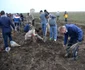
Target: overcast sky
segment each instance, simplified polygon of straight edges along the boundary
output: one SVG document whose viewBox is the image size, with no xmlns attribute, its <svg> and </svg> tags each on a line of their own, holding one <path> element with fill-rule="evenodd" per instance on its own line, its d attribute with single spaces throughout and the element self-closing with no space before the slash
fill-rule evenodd
<svg viewBox="0 0 85 70">
<path fill-rule="evenodd" d="M 9 12 L 13 13 L 17 13 L 15 12 L 22 13 L 20 12 L 24 13 L 29 12 L 31 8 L 34 8 L 36 12 L 40 12 L 38 11 L 46 9 L 51 12 L 62 11 L 85 11 L 85 0 L 0 0 L 0 11 L 3 10 L 4 10 L 9 13 Z"/>
</svg>

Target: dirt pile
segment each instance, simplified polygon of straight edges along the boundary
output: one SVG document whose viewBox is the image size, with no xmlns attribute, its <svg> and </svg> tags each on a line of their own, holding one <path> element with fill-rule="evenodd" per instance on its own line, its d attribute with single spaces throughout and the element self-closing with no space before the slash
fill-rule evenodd
<svg viewBox="0 0 85 70">
<path fill-rule="evenodd" d="M 83 45 L 80 45 L 79 55 L 79 59 L 77 61 L 73 61 L 63 57 L 64 53 L 63 46 L 62 48 L 63 37 L 61 36 L 58 37 L 58 41 L 56 42 L 49 41 L 49 40 L 45 43 L 39 40 L 35 43 L 31 42 L 26 42 L 24 41 L 24 37 L 25 33 L 21 32 L 17 34 L 15 35 L 17 36 L 13 37 L 15 41 L 19 43 L 22 46 L 20 47 L 12 47 L 11 51 L 9 52 L 11 53 L 5 53 L 4 50 L 1 54 L 0 52 L 0 70 L 85 70 L 85 53 L 84 55 L 85 51 L 85 39 L 82 44 Z M 84 32 L 85 30 L 85 26 L 80 26 L 83 30 Z M 4 45 L 0 43 L 0 46 Z M 62 25 L 61 23 L 60 25 Z"/>
</svg>

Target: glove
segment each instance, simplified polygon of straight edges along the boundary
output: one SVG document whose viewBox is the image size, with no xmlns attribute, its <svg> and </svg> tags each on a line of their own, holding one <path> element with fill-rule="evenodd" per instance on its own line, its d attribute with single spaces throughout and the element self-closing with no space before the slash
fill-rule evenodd
<svg viewBox="0 0 85 70">
<path fill-rule="evenodd" d="M 73 49 L 81 44 L 81 42 L 78 42 L 74 44 L 69 48 Z"/>
<path fill-rule="evenodd" d="M 37 34 L 37 37 L 42 40 L 43 40 L 43 38 Z"/>
</svg>

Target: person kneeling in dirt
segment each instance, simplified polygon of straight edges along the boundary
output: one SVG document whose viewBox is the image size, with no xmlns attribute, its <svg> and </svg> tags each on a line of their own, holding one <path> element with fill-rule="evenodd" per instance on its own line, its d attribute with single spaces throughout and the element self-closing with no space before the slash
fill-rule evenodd
<svg viewBox="0 0 85 70">
<path fill-rule="evenodd" d="M 66 47 L 66 52 L 65 57 L 69 57 L 70 53 L 70 50 L 72 54 L 74 61 L 78 56 L 78 51 L 79 45 L 83 39 L 83 33 L 82 29 L 77 26 L 74 24 L 67 24 L 64 26 L 59 27 L 59 29 L 58 29 L 60 33 L 64 34 L 64 45 L 63 45 L 65 49 Z M 68 41 L 68 37 L 70 37 L 70 40 Z M 68 44 L 66 43 L 68 42 Z M 67 44 L 67 47 L 66 45 Z"/>
<path fill-rule="evenodd" d="M 49 20 L 50 30 L 50 40 L 54 39 L 52 40 L 56 41 L 57 39 L 57 30 L 56 17 L 53 15 L 51 15 Z M 48 18 L 48 15 L 46 15 L 46 18 Z"/>
<path fill-rule="evenodd" d="M 4 46 L 4 48 L 6 52 L 9 52 L 10 51 L 10 47 L 8 45 L 8 37 L 10 41 L 10 44 L 15 42 L 12 40 L 11 31 L 12 31 L 11 26 L 12 26 L 15 31 L 15 28 L 10 19 L 11 18 L 9 18 L 6 16 L 4 11 L 1 11 L 0 24 L 1 30 L 2 28 L 2 32 L 4 43 L 5 48 Z"/>
<path fill-rule="evenodd" d="M 25 35 L 25 41 L 28 40 L 33 40 L 31 41 L 36 42 L 37 38 L 41 39 L 42 40 L 44 39 L 42 37 L 38 35 L 38 32 L 41 31 L 34 28 L 32 28 L 32 29 L 28 31 Z"/>
<path fill-rule="evenodd" d="M 40 13 L 40 17 L 42 30 L 44 42 L 46 42 L 46 35 L 47 31 L 46 33 L 47 29 L 46 31 L 47 25 L 47 20 L 45 16 L 46 14 L 44 13 L 43 12 L 41 9 Z M 47 15 L 48 15 L 49 14 L 47 14 Z"/>
</svg>

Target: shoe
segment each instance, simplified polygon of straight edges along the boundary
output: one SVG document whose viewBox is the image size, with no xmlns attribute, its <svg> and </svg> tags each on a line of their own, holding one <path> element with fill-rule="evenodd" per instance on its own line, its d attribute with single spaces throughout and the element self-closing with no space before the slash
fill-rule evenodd
<svg viewBox="0 0 85 70">
<path fill-rule="evenodd" d="M 52 39 L 53 38 L 48 39 L 51 41 Z"/>
<path fill-rule="evenodd" d="M 69 58 L 69 60 L 73 60 L 74 61 L 78 60 L 79 57 L 77 56 L 75 57 Z"/>
<path fill-rule="evenodd" d="M 6 47 L 5 50 L 7 52 L 8 52 L 12 49 L 10 47 Z"/>
<path fill-rule="evenodd" d="M 77 60 L 78 58 L 78 52 L 76 51 L 74 58 L 74 60 Z"/>
<path fill-rule="evenodd" d="M 56 41 L 56 39 L 53 40 Z"/>
<path fill-rule="evenodd" d="M 74 57 L 74 60 L 78 60 L 79 56 L 77 55 L 78 56 Z"/>
</svg>

